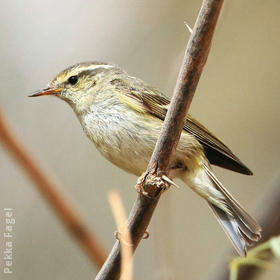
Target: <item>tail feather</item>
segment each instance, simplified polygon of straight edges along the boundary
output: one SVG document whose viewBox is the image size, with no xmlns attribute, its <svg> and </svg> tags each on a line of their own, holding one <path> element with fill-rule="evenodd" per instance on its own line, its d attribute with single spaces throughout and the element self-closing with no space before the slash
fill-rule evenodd
<svg viewBox="0 0 280 280">
<path fill-rule="evenodd" d="M 223 201 L 226 205 L 229 211 L 227 212 L 210 202 L 208 202 L 219 222 L 226 233 L 232 242 L 234 246 L 240 255 L 246 256 L 247 246 L 251 246 L 261 238 L 261 227 L 253 217 L 249 215 L 246 211 L 232 196 L 223 186 L 215 176 L 209 168 L 209 167 L 203 164 L 203 168 L 213 183 L 214 187 L 223 194 Z"/>
<path fill-rule="evenodd" d="M 233 217 L 232 217 L 222 210 L 216 206 L 208 202 L 209 205 L 213 211 L 218 221 L 229 238 L 237 252 L 242 256 L 246 256 L 246 245 L 247 237 L 246 240 L 242 237 L 238 225 L 235 221 Z"/>
<path fill-rule="evenodd" d="M 257 242 L 260 238 L 260 234 L 258 231 L 257 233 L 252 231 L 253 230 L 248 229 L 248 228 L 244 223 L 244 221 L 240 220 L 239 216 L 235 215 L 234 217 L 240 228 L 241 234 L 246 238 L 251 241 L 253 242 L 251 243 Z"/>
<path fill-rule="evenodd" d="M 222 184 L 207 166 L 203 164 L 203 167 L 207 174 L 215 184 L 216 188 L 223 193 L 223 194 L 227 199 L 227 201 L 230 205 L 232 209 L 236 214 L 244 223 L 248 228 L 249 229 L 253 229 L 254 232 L 260 232 L 261 228 L 257 221 L 251 216 L 246 212 L 246 211 L 233 197 L 224 187 Z"/>
</svg>

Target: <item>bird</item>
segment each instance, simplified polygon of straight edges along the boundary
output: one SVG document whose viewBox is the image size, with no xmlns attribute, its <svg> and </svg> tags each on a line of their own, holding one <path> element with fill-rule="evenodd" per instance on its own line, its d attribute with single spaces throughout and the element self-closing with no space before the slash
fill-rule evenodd
<svg viewBox="0 0 280 280">
<path fill-rule="evenodd" d="M 34 92 L 31 97 L 50 95 L 58 97 L 70 105 L 78 118 L 85 133 L 103 156 L 115 165 L 126 171 L 139 177 L 146 169 L 162 127 L 170 102 L 168 98 L 158 90 L 140 79 L 130 75 L 119 67 L 115 65 L 102 62 L 91 61 L 74 64 L 59 73 L 49 84 L 47 88 Z M 192 116 L 188 114 L 175 154 L 171 159 L 169 177 L 180 179 L 208 203 L 218 221 L 240 256 L 246 256 L 247 249 L 261 239 L 261 227 L 258 223 L 231 195 L 213 173 L 211 164 L 243 174 L 252 175 L 252 171 L 217 137 Z"/>
</svg>

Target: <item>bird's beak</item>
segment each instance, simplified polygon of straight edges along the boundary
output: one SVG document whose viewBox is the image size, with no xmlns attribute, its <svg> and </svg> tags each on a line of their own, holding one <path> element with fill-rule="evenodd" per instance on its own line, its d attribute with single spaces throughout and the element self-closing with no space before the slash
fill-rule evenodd
<svg viewBox="0 0 280 280">
<path fill-rule="evenodd" d="M 46 95 L 56 95 L 54 94 L 59 93 L 64 89 L 60 88 L 53 88 L 50 87 L 43 89 L 35 92 L 28 96 L 30 97 L 34 97 Z"/>
</svg>

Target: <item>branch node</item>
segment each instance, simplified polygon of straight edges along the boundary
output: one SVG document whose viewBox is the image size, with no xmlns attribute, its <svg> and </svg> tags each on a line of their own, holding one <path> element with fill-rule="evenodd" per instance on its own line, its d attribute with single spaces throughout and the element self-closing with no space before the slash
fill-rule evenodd
<svg viewBox="0 0 280 280">
<path fill-rule="evenodd" d="M 142 239 L 148 239 L 150 235 L 149 232 L 145 231 L 144 235 L 143 235 Z"/>
<path fill-rule="evenodd" d="M 164 191 L 168 190 L 170 187 L 170 182 L 172 182 L 173 186 L 175 183 L 166 176 L 167 175 L 158 176 L 154 170 L 151 170 L 145 173 L 139 178 L 135 187 L 138 193 L 139 193 L 146 197 L 151 199 L 155 198 Z"/>
<path fill-rule="evenodd" d="M 162 178 L 164 180 L 171 185 L 172 185 L 179 189 L 181 187 L 178 185 L 168 177 L 165 175 L 163 175 Z"/>
<path fill-rule="evenodd" d="M 125 234 L 123 234 L 123 233 L 119 231 L 115 231 L 114 234 L 115 238 L 120 241 L 125 245 L 128 246 L 133 247 L 134 245 L 126 240 L 121 236 L 125 236 Z"/>
<path fill-rule="evenodd" d="M 184 23 L 191 35 L 193 32 L 193 30 L 185 20 Z"/>
</svg>

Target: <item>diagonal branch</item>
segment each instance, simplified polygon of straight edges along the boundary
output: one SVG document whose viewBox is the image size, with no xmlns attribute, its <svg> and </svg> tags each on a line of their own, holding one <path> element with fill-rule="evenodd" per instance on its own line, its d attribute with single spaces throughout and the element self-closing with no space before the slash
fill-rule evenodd
<svg viewBox="0 0 280 280">
<path fill-rule="evenodd" d="M 158 140 L 147 170 L 144 176 L 140 177 L 138 181 L 138 187 L 141 191 L 138 196 L 134 204 L 127 222 L 131 233 L 131 237 L 135 251 L 149 223 L 155 208 L 166 185 L 162 177 L 164 175 L 168 175 L 168 169 L 170 160 L 177 146 L 193 96 L 209 52 L 214 31 L 223 2 L 223 0 L 204 0 L 189 41 L 186 50 L 183 62 L 167 115 L 164 122 L 161 134 Z M 95 279 L 98 280 L 112 280 L 119 279 L 120 275 L 120 258 L 121 250 L 119 241 L 117 241 L 105 263 Z"/>
<path fill-rule="evenodd" d="M 47 199 L 57 215 L 80 245 L 88 255 L 91 260 L 97 267 L 101 267 L 106 258 L 106 251 L 102 245 L 102 243 L 88 227 L 71 203 L 66 199 L 65 194 L 61 193 L 58 186 L 50 178 L 39 166 L 39 165 L 19 140 L 15 137 L 5 119 L 3 114 L 0 109 L 0 140 L 3 144 L 29 177 L 31 178 L 44 198 Z"/>
</svg>

